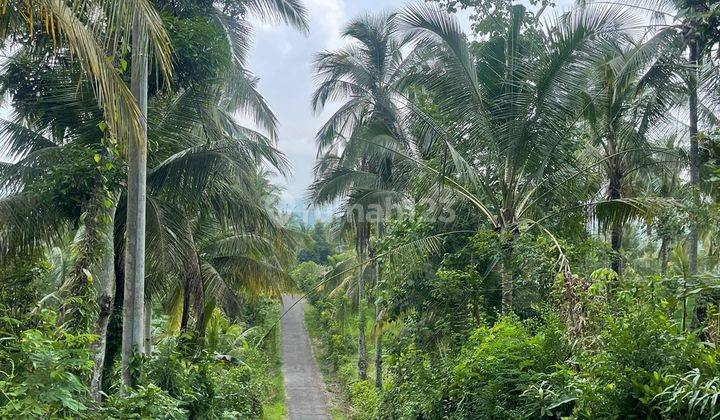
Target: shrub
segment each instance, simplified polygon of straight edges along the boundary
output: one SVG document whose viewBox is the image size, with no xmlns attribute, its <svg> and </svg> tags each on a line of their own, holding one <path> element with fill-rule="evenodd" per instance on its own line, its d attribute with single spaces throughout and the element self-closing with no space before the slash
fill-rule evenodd
<svg viewBox="0 0 720 420">
<path fill-rule="evenodd" d="M 559 329 L 554 322 L 539 326 L 529 325 L 511 317 L 504 317 L 492 327 L 481 327 L 476 330 L 463 348 L 458 364 L 454 368 L 450 395 L 454 411 L 458 417 L 491 419 L 498 418 L 522 418 L 527 416 L 524 395 L 525 391 L 534 384 L 540 383 L 543 376 L 555 370 L 555 366 L 564 362 L 567 348 L 562 336 L 558 336 Z M 531 331 L 530 326 L 537 327 L 535 333 Z"/>
<path fill-rule="evenodd" d="M 665 375 L 686 372 L 697 348 L 695 340 L 679 332 L 665 314 L 646 305 L 633 304 L 620 313 L 608 317 L 604 320 L 605 326 L 598 339 L 599 343 L 596 350 L 579 353 L 580 374 L 576 376 L 571 385 L 579 391 L 575 414 L 582 417 L 602 418 L 616 418 L 620 416 L 645 416 L 656 411 L 650 402 L 667 386 Z"/>
<path fill-rule="evenodd" d="M 262 413 L 262 403 L 264 391 L 254 376 L 265 374 L 265 371 L 255 371 L 245 365 L 231 366 L 216 364 L 213 369 L 212 380 L 215 386 L 215 403 L 214 412 L 221 418 L 259 418 Z"/>
<path fill-rule="evenodd" d="M 377 411 L 380 404 L 380 396 L 372 380 L 365 380 L 363 381 L 356 381 L 350 385 L 349 394 L 352 407 L 352 418 L 359 420 L 368 420 L 377 418 Z"/>
<path fill-rule="evenodd" d="M 2 337 L 3 349 L 1 354 L 5 359 L 2 364 L 4 371 L 0 372 L 0 418 L 67 417 L 80 417 L 91 411 L 93 404 L 88 397 L 88 390 L 84 383 L 93 366 L 89 346 L 97 337 L 87 334 L 72 334 L 56 328 L 55 313 L 45 309 L 37 327 L 23 331 L 17 336 L 12 335 Z"/>
<path fill-rule="evenodd" d="M 415 419 L 419 417 L 432 418 L 442 417 L 447 399 L 447 392 L 451 378 L 447 360 L 422 350 L 411 344 L 396 354 L 387 356 L 389 377 L 385 384 L 382 397 L 382 406 L 379 412 L 379 418 L 385 418 Z"/>
<path fill-rule="evenodd" d="M 107 400 L 101 413 L 105 418 L 130 419 L 162 419 L 171 420 L 188 418 L 188 411 L 183 408 L 184 402 L 172 397 L 165 391 L 153 384 L 149 384 L 139 386 L 123 395 L 113 395 Z"/>
<path fill-rule="evenodd" d="M 262 413 L 262 402 L 273 392 L 270 375 L 271 359 L 263 350 L 249 340 L 258 340 L 262 335 L 258 329 L 246 329 L 237 324 L 229 323 L 218 310 L 213 316 L 212 323 L 215 337 L 211 347 L 215 352 L 211 356 L 205 351 L 197 354 L 184 344 L 183 337 L 165 339 L 156 346 L 152 357 L 147 363 L 147 376 L 154 386 L 160 387 L 169 397 L 178 401 L 181 408 L 187 411 L 191 418 L 259 418 Z"/>
</svg>

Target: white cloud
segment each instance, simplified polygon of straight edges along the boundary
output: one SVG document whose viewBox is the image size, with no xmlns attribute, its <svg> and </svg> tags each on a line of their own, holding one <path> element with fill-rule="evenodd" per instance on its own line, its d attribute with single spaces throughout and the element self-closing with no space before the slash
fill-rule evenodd
<svg viewBox="0 0 720 420">
<path fill-rule="evenodd" d="M 306 0 L 310 23 L 310 37 L 318 39 L 321 49 L 334 49 L 340 47 L 343 43 L 340 37 L 342 26 L 346 20 L 345 6 L 342 0 Z"/>
</svg>

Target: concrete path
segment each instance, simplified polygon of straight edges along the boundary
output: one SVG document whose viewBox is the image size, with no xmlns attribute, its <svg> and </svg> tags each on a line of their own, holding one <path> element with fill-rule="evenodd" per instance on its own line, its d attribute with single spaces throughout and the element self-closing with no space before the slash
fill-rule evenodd
<svg viewBox="0 0 720 420">
<path fill-rule="evenodd" d="M 303 302 L 294 306 L 281 320 L 281 333 L 282 369 L 285 385 L 288 411 L 290 420 L 302 420 L 329 419 L 325 389 L 317 364 L 312 354 L 309 340 L 303 317 Z M 283 298 L 283 312 L 299 298 L 286 295 Z"/>
</svg>

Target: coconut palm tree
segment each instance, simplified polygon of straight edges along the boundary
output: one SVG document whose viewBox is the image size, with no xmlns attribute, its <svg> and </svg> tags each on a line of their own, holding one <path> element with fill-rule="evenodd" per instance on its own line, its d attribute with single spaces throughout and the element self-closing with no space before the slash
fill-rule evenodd
<svg viewBox="0 0 720 420">
<path fill-rule="evenodd" d="M 397 88 L 404 75 L 405 60 L 401 51 L 407 41 L 397 36 L 393 13 L 363 16 L 348 23 L 343 33 L 353 43 L 341 50 L 320 53 L 314 62 L 319 81 L 311 100 L 314 111 L 321 111 L 329 100 L 342 100 L 346 101 L 317 132 L 318 160 L 315 183 L 310 187 L 311 200 L 316 204 L 325 204 L 345 197 L 346 214 L 354 225 L 356 249 L 360 261 L 366 261 L 374 256 L 370 241 L 373 218 L 377 237 L 383 234 L 383 210 L 397 200 L 393 184 L 407 178 L 395 174 L 394 155 L 363 140 L 372 132 L 384 134 L 391 144 L 402 149 L 404 133 L 400 121 Z M 358 274 L 357 295 L 359 312 L 358 335 L 358 369 L 361 380 L 367 378 L 367 360 L 365 340 L 365 316 L 361 304 L 367 294 L 365 279 L 370 270 L 363 270 Z M 382 377 L 380 367 L 381 340 L 378 335 L 376 345 L 376 383 L 380 388 Z M 380 268 L 375 261 L 374 283 L 380 274 Z"/>
<path fill-rule="evenodd" d="M 615 7 L 596 7 L 574 10 L 553 23 L 552 30 L 545 30 L 543 38 L 522 36 L 522 20 L 528 18 L 522 6 L 516 5 L 505 33 L 489 39 L 471 48 L 456 19 L 433 5 L 408 6 L 398 17 L 400 27 L 418 43 L 416 72 L 411 77 L 413 85 L 430 93 L 434 99 L 432 115 L 409 102 L 406 113 L 419 134 L 416 148 L 420 151 L 439 146 L 445 157 L 441 165 L 423 161 L 420 153 L 407 157 L 416 161 L 423 171 L 435 175 L 428 178 L 427 190 L 438 184 L 471 203 L 497 232 L 501 255 L 498 264 L 501 280 L 503 313 L 510 312 L 513 301 L 513 284 L 512 259 L 514 243 L 518 235 L 530 228 L 537 228 L 549 233 L 542 222 L 557 214 L 543 212 L 543 203 L 548 202 L 582 205 L 589 197 L 590 191 L 570 191 L 568 181 L 589 170 L 579 167 L 573 156 L 576 148 L 572 134 L 582 113 L 582 90 L 586 86 L 588 70 L 603 60 L 602 51 L 630 23 L 628 14 Z"/>
<path fill-rule="evenodd" d="M 663 154 L 660 164 L 656 165 L 650 176 L 643 178 L 645 195 L 654 196 L 670 199 L 682 199 L 682 182 L 681 171 L 687 164 L 687 154 L 680 148 L 678 136 L 674 135 L 666 138 L 663 145 L 665 150 L 674 152 Z M 667 273 L 670 254 L 678 237 L 682 237 L 686 229 L 685 222 L 687 216 L 679 206 L 664 206 L 653 219 L 652 224 L 655 233 L 661 242 L 658 251 L 659 272 L 662 276 Z"/>
<path fill-rule="evenodd" d="M 148 317 L 142 315 L 147 302 L 144 297 L 145 257 L 145 209 L 147 150 L 147 126 L 143 124 L 138 141 L 131 145 L 128 162 L 128 195 L 126 237 L 124 298 L 123 311 L 123 335 L 122 364 L 123 380 L 126 385 L 131 385 L 133 381 L 130 367 L 134 352 L 143 347 L 145 340 L 144 334 Z M 230 17 L 241 17 L 245 11 L 258 11 L 261 18 L 280 18 L 304 29 L 306 24 L 303 9 L 300 3 L 290 0 L 275 1 L 255 0 L 239 4 L 240 10 L 236 11 L 231 4 L 225 4 L 222 9 L 217 9 L 214 4 L 207 5 L 211 14 L 225 29 L 230 44 L 231 66 L 237 67 L 229 74 L 242 74 L 243 66 L 243 57 L 236 47 L 246 45 L 238 42 L 237 25 L 231 23 Z M 133 23 L 131 78 L 131 88 L 143 116 L 147 115 L 148 76 L 147 55 L 147 28 L 140 19 L 134 18 Z M 243 81 L 247 77 L 240 77 L 236 81 Z"/>
<path fill-rule="evenodd" d="M 279 298 L 282 292 L 294 289 L 294 282 L 286 271 L 294 254 L 294 246 L 299 238 L 291 231 L 279 227 L 271 232 L 263 229 L 252 232 L 247 225 L 242 230 L 224 227 L 222 223 L 210 214 L 192 222 L 191 247 L 185 250 L 186 259 L 180 272 L 176 269 L 154 278 L 160 279 L 168 312 L 174 316 L 170 323 L 181 331 L 187 331 L 192 308 L 195 314 L 195 329 L 200 345 L 204 342 L 205 332 L 208 315 L 216 306 L 221 308 L 225 314 L 232 317 L 239 314 L 244 300 L 264 295 Z M 168 283 L 168 279 L 181 279 Z"/>
<path fill-rule="evenodd" d="M 273 207 L 265 194 L 270 189 L 265 180 L 268 174 L 256 172 L 259 166 L 268 165 L 284 173 L 287 167 L 283 156 L 275 149 L 273 140 L 258 132 L 238 125 L 232 118 L 232 113 L 217 107 L 221 92 L 208 93 L 194 89 L 158 104 L 149 120 L 158 122 L 149 135 L 162 146 L 155 155 L 154 165 L 149 172 L 148 183 L 151 200 L 147 210 L 152 212 L 148 233 L 150 241 L 154 244 L 149 256 L 151 262 L 150 293 L 164 298 L 172 289 L 176 298 L 182 297 L 181 328 L 187 327 L 192 300 L 196 314 L 198 331 L 202 333 L 202 314 L 206 313 L 203 290 L 208 273 L 204 271 L 202 245 L 211 243 L 257 239 L 257 243 L 277 238 L 275 251 L 270 247 L 264 248 L 266 261 L 289 252 L 286 247 L 294 243 L 271 210 Z M 274 267 L 282 266 L 278 261 L 274 261 Z M 281 275 L 276 281 L 286 279 Z"/>
<path fill-rule="evenodd" d="M 644 45 L 627 47 L 615 46 L 608 53 L 607 59 L 594 70 L 593 84 L 582 93 L 586 101 L 582 104 L 583 120 L 587 123 L 590 145 L 588 153 L 592 160 L 600 162 L 605 174 L 607 189 L 604 197 L 609 203 L 633 196 L 633 178 L 652 169 L 654 154 L 663 152 L 662 148 L 652 143 L 653 127 L 657 132 L 661 124 L 670 122 L 669 113 L 679 103 L 682 96 L 681 88 L 676 85 L 672 74 L 668 74 L 665 57 L 656 57 L 649 63 L 636 57 Z M 620 252 L 622 241 L 623 225 L 627 216 L 603 218 L 609 214 L 599 214 L 601 222 L 609 227 L 611 247 L 613 251 L 612 268 L 618 274 L 622 274 L 622 259 Z M 673 151 L 666 151 L 669 156 Z"/>
<path fill-rule="evenodd" d="M 714 49 L 720 41 L 720 31 L 718 31 L 718 18 L 713 11 L 713 1 L 701 0 L 632 0 L 621 4 L 635 12 L 647 14 L 657 21 L 656 26 L 660 28 L 646 44 L 645 54 L 664 55 L 672 60 L 685 85 L 685 95 L 687 102 L 688 139 L 689 143 L 688 154 L 690 183 L 696 190 L 700 190 L 700 161 L 699 134 L 706 116 L 714 113 L 716 106 L 710 102 L 708 92 L 716 90 L 718 84 L 717 69 L 711 58 Z M 690 225 L 688 253 L 688 265 L 690 273 L 697 274 L 699 230 L 698 222 Z M 700 195 L 698 191 L 693 200 L 696 207 L 700 202 Z M 709 67 L 715 67 L 708 71 Z"/>
</svg>

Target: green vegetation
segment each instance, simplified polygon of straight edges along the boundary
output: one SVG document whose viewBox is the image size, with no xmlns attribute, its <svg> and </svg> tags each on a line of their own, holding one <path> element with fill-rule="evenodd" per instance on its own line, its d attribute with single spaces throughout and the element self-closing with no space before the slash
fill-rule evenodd
<svg viewBox="0 0 720 420">
<path fill-rule="evenodd" d="M 0 418 L 181 419 L 282 419 L 288 415 L 278 352 L 280 295 L 301 291 L 307 296 L 306 322 L 327 382 L 337 394 L 328 410 L 333 419 L 720 419 L 720 68 L 720 1 L 582 1 L 562 13 L 548 0 L 429 0 L 377 15 L 363 15 L 347 22 L 342 34 L 349 44 L 314 57 L 317 86 L 309 104 L 317 113 L 339 104 L 317 133 L 317 163 L 308 194 L 310 205 L 336 205 L 337 218 L 309 226 L 278 214 L 280 191 L 271 181 L 275 173 L 287 176 L 290 164 L 277 148 L 278 123 L 247 64 L 253 22 L 284 23 L 302 32 L 309 30 L 304 6 L 295 0 L 0 0 L 0 34 L 6 55 L 0 73 L 0 91 L 13 111 L 0 128 L 0 236 Z M 471 9 L 471 33 L 464 32 L 453 11 Z M 255 128 L 240 125 L 237 114 L 249 116 Z"/>
<path fill-rule="evenodd" d="M 0 121 L 1 153 L 10 160 L 0 167 L 0 418 L 260 418 L 263 414 L 283 418 L 284 392 L 279 367 L 276 325 L 280 294 L 296 287 L 288 271 L 305 234 L 282 222 L 272 204 L 280 193 L 270 182 L 270 170 L 286 173 L 287 161 L 276 148 L 277 120 L 256 88 L 257 80 L 246 67 L 250 12 L 260 21 L 282 21 L 302 30 L 306 28 L 304 7 L 297 2 L 173 0 L 104 1 L 4 1 L 0 10 L 3 45 L 9 52 L 0 75 L 0 89 L 14 111 L 9 119 Z M 254 118 L 259 131 L 238 124 L 233 116 L 240 111 Z"/>
<path fill-rule="evenodd" d="M 259 340 L 279 316 L 279 305 L 275 300 L 261 299 L 250 305 L 246 311 L 265 314 L 265 318 L 254 320 L 257 324 L 249 329 L 243 322 L 229 322 L 219 309 L 215 311 L 208 322 L 208 343 L 203 352 L 198 352 L 190 334 L 175 335 L 167 330 L 169 323 L 166 317 L 158 320 L 154 335 L 157 339 L 152 354 L 143 360 L 144 371 L 136 388 L 121 395 L 113 386 L 104 402 L 98 403 L 90 398 L 86 381 L 93 367 L 89 344 L 96 340 L 95 336 L 88 334 L 76 335 L 56 329 L 56 314 L 48 308 L 27 321 L 32 327 L 10 318 L 3 319 L 2 328 L 5 344 L 1 352 L 4 373 L 0 388 L 5 399 L 0 409 L 0 418 L 40 417 L 61 418 L 71 417 L 102 418 L 259 418 L 265 406 L 282 415 L 284 392 L 278 370 L 278 347 L 272 339 L 259 346 Z M 112 378 L 118 378 L 117 365 L 110 373 Z M 13 330 L 18 331 L 16 336 L 8 333 Z"/>
<path fill-rule="evenodd" d="M 531 8 L 507 1 L 467 0 L 410 5 L 394 13 L 359 17 L 346 24 L 344 35 L 354 41 L 349 47 L 318 54 L 315 64 L 319 79 L 312 106 L 321 110 L 330 99 L 343 103 L 317 133 L 318 162 L 310 196 L 318 204 L 340 201 L 335 249 L 340 253 L 314 265 L 302 263 L 293 274 L 309 298 L 308 326 L 319 344 L 319 355 L 342 390 L 351 419 L 652 418 L 719 418 L 718 283 L 717 127 L 717 84 L 718 10 L 716 2 L 585 2 L 557 18 L 543 15 L 553 7 L 548 1 L 531 2 Z M 473 34 L 465 34 L 450 11 L 471 8 Z M 657 7 L 662 7 L 661 25 L 643 27 Z"/>
</svg>

